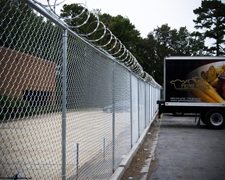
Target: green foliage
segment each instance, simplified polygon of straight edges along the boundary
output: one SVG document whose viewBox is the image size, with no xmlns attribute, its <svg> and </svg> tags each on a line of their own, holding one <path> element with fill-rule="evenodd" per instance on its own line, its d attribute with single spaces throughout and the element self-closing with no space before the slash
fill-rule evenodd
<svg viewBox="0 0 225 180">
<path fill-rule="evenodd" d="M 91 13 L 86 9 L 82 6 L 77 4 L 73 4 L 67 5 L 69 4 L 64 4 L 60 16 L 63 17 L 65 22 L 69 25 L 70 29 L 71 29 L 81 35 L 87 35 L 86 38 L 91 39 L 98 39 L 99 37 L 98 35 L 102 33 L 94 33 L 96 29 L 98 26 L 97 21 L 97 17 L 95 17 L 93 13 Z"/>
<path fill-rule="evenodd" d="M 48 113 L 52 113 L 56 111 L 61 111 L 61 107 L 56 105 L 48 106 L 43 106 L 31 107 L 28 101 L 24 100 L 20 98 L 12 98 L 8 96 L 4 95 L 0 95 L 0 120 L 7 120 L 15 118 L 23 118 L 23 117 L 36 115 Z"/>
<path fill-rule="evenodd" d="M 221 46 L 224 42 L 224 20 L 224 4 L 217 0 L 210 0 L 212 1 L 202 0 L 202 6 L 194 10 L 194 13 L 200 16 L 194 21 L 196 24 L 196 28 L 207 29 L 205 33 L 195 32 L 189 33 L 186 27 L 182 27 L 179 29 L 172 29 L 166 24 L 158 27 L 148 34 L 147 38 L 141 38 L 140 33 L 130 21 L 129 18 L 118 15 L 114 17 L 106 13 L 102 14 L 100 10 L 92 10 L 98 14 L 96 16 L 83 7 L 76 4 L 64 5 L 61 11 L 61 17 L 65 18 L 65 22 L 69 25 L 71 29 L 89 39 L 96 40 L 94 43 L 100 46 L 106 44 L 109 39 L 107 38 L 100 39 L 104 32 L 103 25 L 100 23 L 97 31 L 97 19 L 101 20 L 136 58 L 142 66 L 144 70 L 151 75 L 159 84 L 163 84 L 163 66 L 164 57 L 170 55 L 177 56 L 210 55 L 208 54 L 216 49 L 217 54 L 221 55 L 225 52 L 221 50 Z M 50 22 L 37 15 L 33 10 L 19 0 L 11 0 L 9 4 L 7 0 L 2 0 L 1 3 L 2 10 L 0 12 L 1 27 L 0 28 L 0 45 L 4 46 L 24 52 L 50 60 L 60 56 L 60 52 L 55 50 L 61 46 L 61 35 L 53 38 L 51 33 L 47 33 L 60 30 Z M 206 37 L 217 39 L 216 47 L 208 49 L 204 45 L 204 41 Z M 105 49 L 109 49 L 115 44 L 111 43 Z M 117 51 L 119 47 L 115 47 L 114 51 Z M 68 53 L 68 57 L 72 56 L 72 54 Z M 79 42 L 70 42 L 71 43 L 76 44 Z"/>
<path fill-rule="evenodd" d="M 198 39 L 193 36 L 196 34 L 191 34 L 185 27 L 181 27 L 179 30 L 175 29 L 171 29 L 167 23 L 156 29 L 152 32 L 148 34 L 147 38 L 143 39 L 139 45 L 138 52 L 139 57 L 143 60 L 140 62 L 146 72 L 148 72 L 159 84 L 163 85 L 163 79 L 164 61 L 164 57 L 169 55 L 174 56 L 183 56 L 202 55 L 201 49 L 204 49 L 204 39 Z"/>
<path fill-rule="evenodd" d="M 8 96 L 2 95 L 0 95 L 0 107 L 1 111 L 0 118 L 2 120 L 6 120 L 10 118 L 17 118 L 22 115 L 22 116 L 26 114 L 27 115 L 26 111 L 29 107 L 29 103 L 26 101 L 19 98 L 12 98 Z"/>
<path fill-rule="evenodd" d="M 124 17 L 120 15 L 115 16 L 110 18 L 109 15 L 105 14 L 104 14 L 100 16 L 100 19 L 113 33 L 126 47 L 129 51 L 134 52 L 137 45 L 137 43 L 140 39 L 140 32 L 134 28 L 136 27 L 131 23 L 129 19 Z M 106 18 L 107 17 L 109 18 Z"/>
<path fill-rule="evenodd" d="M 140 33 L 130 21 L 127 17 L 125 17 L 118 15 L 114 17 L 106 13 L 102 14 L 100 10 L 94 10 L 94 12 L 97 12 L 100 21 L 104 23 L 109 30 L 116 36 L 135 57 L 139 62 L 142 66 L 145 71 L 152 76 L 159 84 L 163 84 L 164 57 L 169 55 L 178 56 L 206 55 L 208 55 L 206 52 L 207 49 L 204 45 L 204 38 L 197 32 L 190 33 L 186 27 L 181 27 L 179 30 L 175 29 L 171 29 L 167 24 L 161 25 L 163 26 L 157 28 L 152 32 L 148 34 L 147 38 L 144 39 L 140 37 Z M 91 14 L 89 19 L 83 27 L 76 28 L 81 24 L 87 19 L 87 10 L 80 6 L 75 4 L 70 5 L 64 5 L 61 16 L 69 19 L 64 20 L 71 26 L 75 28 L 73 30 L 81 34 L 88 34 L 87 29 L 91 27 L 91 23 L 97 19 Z M 106 38 L 108 34 L 106 34 L 105 38 L 101 39 L 101 41 L 95 43 L 100 46 L 106 44 L 109 39 Z M 98 31 L 94 35 L 87 37 L 95 39 L 103 34 Z M 110 43 L 105 49 L 111 49 L 114 45 L 114 43 Z M 109 53 L 113 53 L 118 51 L 120 47 L 116 47 Z M 74 18 L 78 16 L 79 14 L 80 18 Z M 94 30 L 94 27 L 91 28 Z"/>
<path fill-rule="evenodd" d="M 101 38 L 103 36 L 104 32 L 104 28 L 101 27 L 104 26 L 100 23 L 98 28 L 97 25 L 97 17 L 92 14 L 94 13 L 89 13 L 88 10 L 81 6 L 77 4 L 73 4 L 67 5 L 66 3 L 61 11 L 61 12 L 60 16 L 64 18 L 64 20 L 70 27 L 73 30 L 81 35 L 83 35 L 88 39 L 97 40 Z M 140 33 L 130 21 L 128 18 L 124 18 L 123 16 L 119 15 L 115 17 L 113 17 L 108 14 L 101 14 L 100 10 L 94 10 L 94 12 L 97 12 L 99 20 L 104 23 L 104 24 L 125 46 L 131 53 L 136 54 L 136 52 L 137 42 L 141 40 Z M 105 44 L 109 41 L 110 37 L 109 36 L 108 38 L 106 33 L 105 37 L 98 41 L 94 42 L 95 44 L 100 45 L 100 46 Z M 110 49 L 114 46 L 114 42 L 103 48 L 107 50 Z M 113 50 L 116 52 L 119 48 L 120 47 L 117 47 Z"/>
<path fill-rule="evenodd" d="M 56 47 L 61 45 L 61 37 L 52 37 L 52 33 L 48 32 L 56 32 L 60 29 L 55 26 L 49 21 L 44 21 L 43 17 L 36 14 L 34 10 L 20 0 L 1 0 L 0 5 L 1 5 L 0 18 L 1 25 L 0 28 L 0 46 L 2 46 L 29 54 L 35 56 L 40 57 L 44 59 L 52 60 L 56 57 L 58 57 L 60 52 L 56 51 Z M 54 41 L 51 40 L 54 39 Z"/>
<path fill-rule="evenodd" d="M 196 31 L 195 31 L 190 34 L 191 38 L 189 39 L 190 41 L 189 47 L 191 55 L 194 56 L 210 56 L 210 54 L 211 53 L 207 52 L 207 47 L 203 44 L 205 44 L 204 38 L 202 34 Z"/>
<path fill-rule="evenodd" d="M 215 46 L 213 46 L 207 49 L 208 52 L 214 54 L 215 52 L 217 56 L 224 55 L 225 55 L 224 48 L 222 47 L 222 43 L 224 46 L 225 40 L 225 4 L 218 0 L 203 0 L 201 6 L 193 11 L 198 16 L 196 20 L 192 20 L 196 23 L 195 28 L 197 29 L 201 29 L 206 30 L 202 33 L 200 33 L 201 36 L 205 38 L 211 38 L 215 40 L 216 41 Z"/>
<path fill-rule="evenodd" d="M 29 105 L 30 104 L 26 101 L 19 98 L 11 98 L 8 96 L 4 95 L 0 95 L 0 106 L 1 108 L 6 107 L 16 107 L 14 108 L 23 107 L 28 107 Z"/>
<path fill-rule="evenodd" d="M 21 30 L 18 30 L 18 28 L 21 24 L 22 25 L 26 26 L 24 20 L 25 18 L 26 20 L 26 15 L 30 16 L 33 16 L 33 12 L 32 11 L 27 5 L 23 4 L 19 1 L 13 0 L 10 1 L 6 0 L 1 0 L 0 5 L 1 3 L 0 20 L 1 24 L 0 29 L 1 38 L 0 39 L 0 44 L 1 46 L 10 47 L 14 47 L 18 50 L 21 45 L 21 41 L 18 41 L 18 39 L 20 40 Z M 24 13 L 22 13 L 18 10 L 22 10 Z"/>
<path fill-rule="evenodd" d="M 139 44 L 142 40 L 140 33 L 130 21 L 127 17 L 124 17 L 120 15 L 113 17 L 108 14 L 104 14 L 106 13 L 103 14 L 99 16 L 100 19 L 106 26 L 122 43 L 134 56 L 140 63 L 141 60 L 137 54 L 137 49 L 139 48 Z M 111 47 L 107 47 L 104 49 L 110 49 L 113 45 L 113 43 L 111 43 Z M 120 48 L 119 47 L 116 49 L 113 50 L 116 51 Z"/>
</svg>

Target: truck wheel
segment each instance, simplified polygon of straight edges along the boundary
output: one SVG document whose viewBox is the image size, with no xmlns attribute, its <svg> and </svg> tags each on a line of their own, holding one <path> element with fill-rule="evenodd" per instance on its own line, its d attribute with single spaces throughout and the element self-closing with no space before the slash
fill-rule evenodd
<svg viewBox="0 0 225 180">
<path fill-rule="evenodd" d="M 205 121 L 207 126 L 210 128 L 217 129 L 222 129 L 224 127 L 225 123 L 225 112 L 220 109 L 213 109 L 209 111 L 208 112 L 206 115 Z"/>
</svg>

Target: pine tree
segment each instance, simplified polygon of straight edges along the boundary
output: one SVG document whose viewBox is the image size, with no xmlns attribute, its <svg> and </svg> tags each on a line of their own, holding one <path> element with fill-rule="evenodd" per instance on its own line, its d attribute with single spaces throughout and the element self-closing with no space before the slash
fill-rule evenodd
<svg viewBox="0 0 225 180">
<path fill-rule="evenodd" d="M 194 13 L 198 16 L 196 20 L 192 20 L 196 23 L 195 28 L 198 29 L 202 29 L 206 31 L 202 33 L 201 33 L 205 39 L 210 38 L 215 39 L 216 43 L 214 44 L 216 45 L 209 48 L 208 49 L 209 52 L 216 52 L 217 57 L 218 56 L 223 55 L 225 54 L 224 50 L 225 40 L 225 4 L 218 0 L 203 0 L 201 5 L 202 6 L 194 10 Z"/>
</svg>

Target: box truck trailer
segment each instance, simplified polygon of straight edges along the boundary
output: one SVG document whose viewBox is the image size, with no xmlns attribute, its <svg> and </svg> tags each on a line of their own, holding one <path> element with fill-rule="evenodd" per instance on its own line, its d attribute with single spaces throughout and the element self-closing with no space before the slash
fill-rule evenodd
<svg viewBox="0 0 225 180">
<path fill-rule="evenodd" d="M 179 57 L 171 57 L 173 56 L 164 58 L 164 100 L 157 101 L 159 108 L 159 118 L 162 113 L 171 113 L 176 114 L 191 113 L 195 113 L 199 115 L 199 121 L 201 120 L 204 124 L 210 128 L 220 129 L 225 126 L 225 57 L 191 57 L 187 56 Z"/>
</svg>

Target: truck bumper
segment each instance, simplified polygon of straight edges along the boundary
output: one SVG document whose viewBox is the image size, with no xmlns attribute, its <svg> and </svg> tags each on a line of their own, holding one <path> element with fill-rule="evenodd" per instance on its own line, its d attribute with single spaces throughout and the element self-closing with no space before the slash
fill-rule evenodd
<svg viewBox="0 0 225 180">
<path fill-rule="evenodd" d="M 200 113 L 202 108 L 201 106 L 193 106 L 195 107 L 191 106 L 167 106 L 165 105 L 165 101 L 157 101 L 159 111 L 158 113 L 158 117 L 160 118 L 162 113 L 174 113 L 178 112 L 187 113 Z"/>
</svg>

